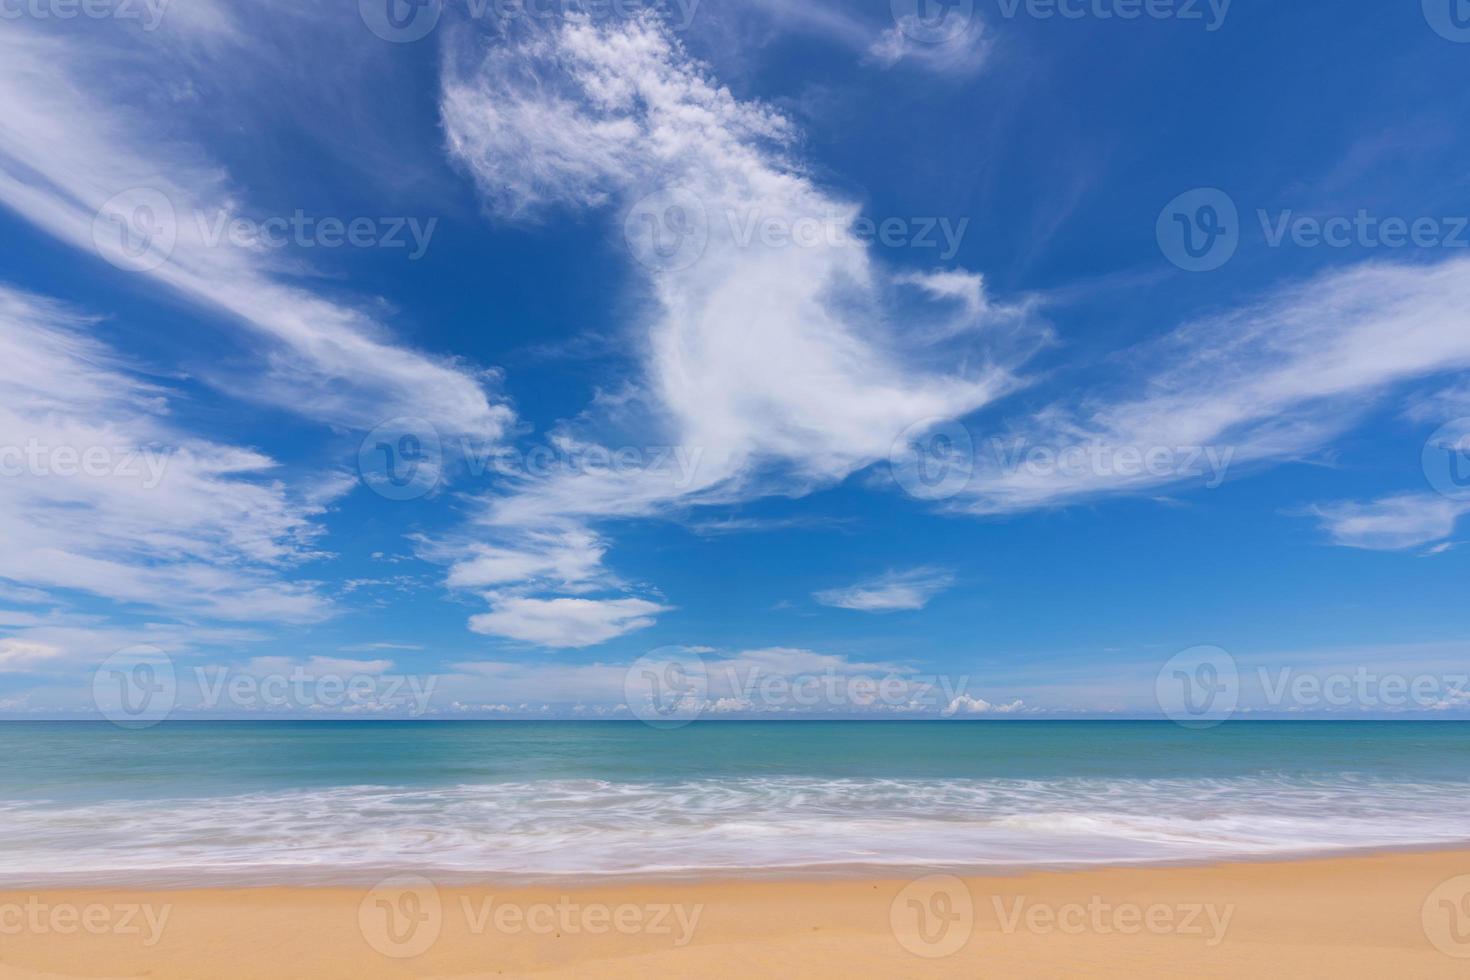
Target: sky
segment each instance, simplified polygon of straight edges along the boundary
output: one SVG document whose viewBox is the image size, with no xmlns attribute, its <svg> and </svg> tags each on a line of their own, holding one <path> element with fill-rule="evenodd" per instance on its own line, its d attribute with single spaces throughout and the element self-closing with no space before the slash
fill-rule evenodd
<svg viewBox="0 0 1470 980">
<path fill-rule="evenodd" d="M 1255 0 L 988 0 L 776 3 L 772 0 L 340 0 L 319 4 L 209 0 L 10 0 L 0 5 L 0 666 L 0 717 L 157 720 L 163 717 L 758 718 L 1462 717 L 1470 706 L 1470 520 L 1470 132 L 1470 31 L 1455 1 L 1278 4 Z"/>
</svg>

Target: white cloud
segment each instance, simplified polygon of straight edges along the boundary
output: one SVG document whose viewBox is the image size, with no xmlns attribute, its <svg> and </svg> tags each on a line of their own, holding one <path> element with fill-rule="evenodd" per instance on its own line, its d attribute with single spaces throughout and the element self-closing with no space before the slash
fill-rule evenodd
<svg viewBox="0 0 1470 980">
<path fill-rule="evenodd" d="M 562 597 L 547 599 L 516 596 L 491 598 L 492 611 L 471 616 L 469 628 L 477 633 L 505 637 L 553 647 L 583 647 L 597 644 L 654 625 L 656 614 L 669 611 L 670 607 L 639 598 L 595 599 Z"/>
<path fill-rule="evenodd" d="M 1464 327 L 1464 311 L 1470 304 L 1470 258 L 1457 257 L 1431 265 L 1363 264 L 1281 288 L 1254 304 L 1183 327 L 1133 353 L 1134 367 L 1143 375 L 1118 396 L 1095 395 L 1076 405 L 1056 404 L 1019 423 L 1002 441 L 1059 453 L 1099 454 L 1107 465 L 1041 468 L 1009 465 L 999 453 L 979 453 L 966 491 L 952 503 L 975 513 L 1003 513 L 1065 504 L 1104 494 L 1135 493 L 1182 481 L 1204 482 L 1225 475 L 1192 450 L 1204 448 L 1234 466 L 1296 459 L 1321 448 L 1330 438 L 1352 425 L 1369 405 L 1391 385 L 1470 367 L 1470 331 Z M 1146 460 L 1152 451 L 1167 465 L 1150 467 Z"/>
<path fill-rule="evenodd" d="M 915 14 L 899 14 L 902 4 L 875 6 L 886 17 L 877 23 L 860 15 L 858 6 L 822 1 L 791 3 L 780 0 L 749 0 L 743 7 L 765 14 L 769 23 L 778 29 L 803 34 L 844 47 L 885 69 L 903 64 L 940 74 L 968 76 L 984 66 L 990 47 L 988 33 L 980 15 L 957 6 L 940 11 L 941 21 L 927 27 Z M 918 0 L 917 9 L 928 10 L 925 0 Z"/>
<path fill-rule="evenodd" d="M 6 383 L 0 390 L 0 428 L 7 436 L 0 450 L 5 492 L 0 498 L 0 577 L 32 587 L 79 590 L 122 602 L 146 603 L 179 614 L 195 613 L 224 618 L 311 621 L 328 614 L 327 603 L 313 584 L 286 580 L 289 568 L 315 556 L 316 518 L 346 484 L 332 473 L 294 491 L 272 475 L 277 463 L 255 450 L 210 442 L 187 433 L 168 420 L 168 392 L 131 374 L 108 347 L 84 335 L 85 319 L 52 301 L 0 287 L 0 361 L 7 365 Z"/>
<path fill-rule="evenodd" d="M 65 651 L 55 645 L 9 637 L 0 639 L 0 673 L 8 672 L 25 671 L 42 666 L 63 656 Z"/>
<path fill-rule="evenodd" d="M 95 235 L 97 214 L 116 195 L 123 194 L 122 216 L 136 215 L 133 205 L 149 204 L 157 242 L 176 239 L 154 267 L 137 273 L 218 314 L 220 324 L 241 328 L 259 344 L 260 367 L 246 383 L 211 377 L 240 395 L 281 404 L 306 417 L 366 429 L 386 418 L 407 415 L 425 418 L 448 431 L 497 438 L 512 417 L 507 407 L 489 402 L 479 378 L 459 366 L 395 345 L 374 317 L 285 281 L 282 273 L 306 270 L 277 267 L 263 251 L 211 240 L 195 214 L 235 217 L 244 207 L 219 166 L 165 127 L 168 115 L 142 111 L 114 96 L 129 86 L 172 85 L 196 66 L 191 58 L 167 57 L 124 33 L 116 47 L 83 40 L 76 32 L 40 32 L 10 22 L 0 45 L 0 202 L 50 234 L 83 250 L 127 262 L 115 235 Z M 230 32 L 216 18 L 205 17 L 200 30 Z"/>
<path fill-rule="evenodd" d="M 946 570 L 925 567 L 910 570 L 890 572 L 850 586 L 819 591 L 813 594 L 817 601 L 825 605 L 867 612 L 885 612 L 922 609 L 936 595 L 954 584 L 954 575 Z"/>
<path fill-rule="evenodd" d="M 485 53 L 479 44 L 446 63 L 441 110 L 451 154 L 473 177 L 488 205 L 501 216 L 530 219 L 549 208 L 606 207 L 621 236 L 626 218 L 632 249 L 629 268 L 642 271 L 650 299 L 640 327 L 641 371 L 553 433 L 559 445 L 671 445 L 691 466 L 566 474 L 523 482 L 488 500 L 479 530 L 494 542 L 457 560 L 452 581 L 558 576 L 568 560 L 555 536 L 575 527 L 584 540 L 572 565 L 577 576 L 593 579 L 590 522 L 612 517 L 671 516 L 675 508 L 779 493 L 794 495 L 835 482 L 887 456 L 901 432 L 918 419 L 967 414 L 1020 385 L 1013 370 L 1046 335 L 1021 321 L 978 335 L 955 329 L 954 300 L 979 300 L 979 280 L 967 280 L 965 297 L 947 280 L 926 296 L 946 306 L 942 314 L 910 301 L 902 307 L 902 328 L 885 317 L 902 283 L 874 264 L 866 246 L 820 238 L 798 246 L 741 231 L 763 223 L 783 228 L 849 226 L 860 209 L 816 185 L 790 153 L 796 135 L 790 122 L 763 104 L 741 101 L 713 81 L 652 18 L 600 25 L 574 21 Z M 670 201 L 700 227 L 698 255 L 670 264 L 642 248 L 646 222 L 667 220 Z"/>
<path fill-rule="evenodd" d="M 945 717 L 951 717 L 960 714 L 968 715 L 981 714 L 1007 714 L 1023 710 L 1025 704 L 1019 699 L 1002 704 L 996 704 L 981 698 L 977 698 L 966 695 L 960 695 L 952 700 L 940 713 Z"/>
<path fill-rule="evenodd" d="M 1441 541 L 1453 534 L 1458 518 L 1470 510 L 1470 501 L 1458 501 L 1430 493 L 1404 493 L 1367 502 L 1342 502 L 1316 506 L 1313 511 L 1335 544 L 1371 550 L 1401 550 Z"/>
</svg>

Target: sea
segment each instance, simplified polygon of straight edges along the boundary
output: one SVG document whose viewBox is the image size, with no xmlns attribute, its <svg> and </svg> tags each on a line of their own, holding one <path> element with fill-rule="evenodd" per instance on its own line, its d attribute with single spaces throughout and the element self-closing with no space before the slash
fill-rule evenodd
<svg viewBox="0 0 1470 980">
<path fill-rule="evenodd" d="M 1209 861 L 1342 852 L 1354 849 L 1446 846 L 1470 840 L 1470 722 L 1230 722 L 1208 729 L 1187 729 L 1166 721 L 698 722 L 674 729 L 635 722 L 167 722 L 145 729 L 121 729 L 107 722 L 0 723 L 0 887 L 78 883 L 153 886 L 357 882 L 406 871 L 445 880 L 518 882 L 612 877 L 834 875 L 929 867 L 976 873 L 1024 868 Z"/>
</svg>

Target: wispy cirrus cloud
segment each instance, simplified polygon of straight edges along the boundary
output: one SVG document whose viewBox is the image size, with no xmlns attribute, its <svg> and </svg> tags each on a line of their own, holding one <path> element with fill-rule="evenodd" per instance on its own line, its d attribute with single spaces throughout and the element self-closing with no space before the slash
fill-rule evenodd
<svg viewBox="0 0 1470 980">
<path fill-rule="evenodd" d="M 282 405 L 305 417 L 355 428 L 369 428 L 388 416 L 421 416 L 447 431 L 496 439 L 511 419 L 510 409 L 486 394 L 487 376 L 394 343 L 386 326 L 364 310 L 286 281 L 301 268 L 284 266 L 261 250 L 212 239 L 196 215 L 207 214 L 226 221 L 245 214 L 244 193 L 206 153 L 163 125 L 163 118 L 119 97 L 153 77 L 161 89 L 179 84 L 175 74 L 204 70 L 194 45 L 228 43 L 235 33 L 228 20 L 212 17 L 167 18 L 165 26 L 182 29 L 161 39 L 38 30 L 10 21 L 0 46 L 0 203 L 60 240 L 121 266 L 214 314 L 219 328 L 239 330 L 254 343 L 260 369 L 247 384 L 216 376 L 233 394 Z"/>
<path fill-rule="evenodd" d="M 168 418 L 168 391 L 131 373 L 113 351 L 85 334 L 89 319 L 54 301 L 0 286 L 0 362 L 7 364 L 6 383 L 0 390 L 0 430 L 7 434 L 0 455 L 5 493 L 0 498 L 0 577 L 34 590 L 68 589 L 185 614 L 247 620 L 313 621 L 327 614 L 329 604 L 313 583 L 293 581 L 284 573 L 317 555 L 318 517 L 351 484 L 331 470 L 293 489 L 274 476 L 276 462 L 253 449 L 219 443 L 191 434 Z"/>
<path fill-rule="evenodd" d="M 1365 502 L 1341 502 L 1317 505 L 1311 510 L 1334 544 L 1369 550 L 1404 550 L 1443 541 L 1453 535 L 1458 519 L 1470 510 L 1470 500 L 1455 500 L 1432 493 L 1408 492 Z"/>
<path fill-rule="evenodd" d="M 849 586 L 818 591 L 812 595 L 820 604 L 846 609 L 867 612 L 888 612 L 923 609 L 934 596 L 953 586 L 955 578 L 951 571 L 930 567 L 920 567 L 903 571 L 893 571 Z"/>
<path fill-rule="evenodd" d="M 677 446 L 699 461 L 691 473 L 602 471 L 525 481 L 487 499 L 478 530 L 493 542 L 452 561 L 450 580 L 465 582 L 517 566 L 532 576 L 565 561 L 555 537 L 575 533 L 587 540 L 593 521 L 672 514 L 679 509 L 774 494 L 797 495 L 831 484 L 887 456 L 901 432 L 919 418 L 968 414 L 1020 385 L 1015 369 L 1046 337 L 1045 329 L 1021 316 L 981 335 L 974 330 L 988 315 L 977 278 L 946 280 L 940 293 L 906 297 L 902 335 L 888 318 L 907 279 L 891 275 L 850 240 L 787 245 L 739 235 L 742 222 L 851 224 L 860 209 L 816 184 L 793 153 L 796 134 L 791 122 L 765 104 L 737 99 L 684 51 L 654 17 L 609 24 L 570 21 L 489 49 L 470 43 L 446 61 L 441 109 L 451 155 L 474 180 L 494 215 L 528 221 L 556 209 L 599 209 L 626 231 L 631 250 L 629 269 L 638 273 L 647 296 L 640 322 L 641 370 L 553 433 L 561 445 L 608 444 L 618 438 Z M 669 258 L 639 236 L 655 234 L 674 206 L 698 222 L 698 253 Z M 593 577 L 584 561 L 603 556 L 583 546 L 577 572 Z M 505 618 L 477 619 L 493 628 Z M 957 308 L 970 329 L 954 323 Z"/>
<path fill-rule="evenodd" d="M 964 488 L 949 501 L 955 509 L 981 514 L 1010 513 L 1065 505 L 1100 496 L 1141 493 L 1203 477 L 1200 471 L 1184 471 L 1183 462 L 1213 448 L 1240 468 L 1304 458 L 1359 421 L 1375 401 L 1395 385 L 1470 368 L 1470 336 L 1464 311 L 1470 307 L 1470 259 L 1458 257 L 1431 264 L 1367 263 L 1331 271 L 1274 290 L 1256 302 L 1188 324 L 1127 354 L 1129 384 L 1101 388 L 1071 403 L 1056 403 L 1029 417 L 1010 420 L 1005 438 L 1045 450 L 1053 459 L 1074 452 L 1079 460 L 1102 459 L 1104 464 L 1045 468 L 1011 466 L 982 452 Z M 1181 465 L 1148 466 L 1150 453 Z"/>
<path fill-rule="evenodd" d="M 473 615 L 468 624 L 474 632 L 519 640 L 550 647 L 573 648 L 595 645 L 654 625 L 657 614 L 669 611 L 671 607 L 644 599 L 631 597 L 604 599 L 561 597 L 547 599 L 514 595 L 489 597 L 492 611 Z"/>
</svg>

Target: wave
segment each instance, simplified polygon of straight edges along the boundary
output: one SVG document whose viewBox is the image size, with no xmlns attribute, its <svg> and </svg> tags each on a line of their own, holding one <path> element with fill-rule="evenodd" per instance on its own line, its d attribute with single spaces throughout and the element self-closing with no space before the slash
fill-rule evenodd
<svg viewBox="0 0 1470 980">
<path fill-rule="evenodd" d="M 1355 776 L 1315 778 L 1254 776 L 1224 779 L 923 780 L 755 777 L 657 782 L 557 780 L 415 788 L 366 786 L 176 799 L 90 802 L 26 801 L 0 804 L 0 882 L 33 884 L 75 878 L 94 883 L 350 881 L 401 869 L 449 878 L 531 878 L 563 876 L 743 873 L 852 866 L 984 868 L 1214 859 L 1378 847 L 1444 844 L 1464 840 L 1470 782 L 1417 783 Z"/>
</svg>

